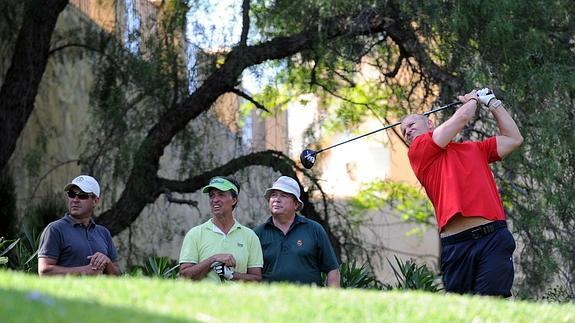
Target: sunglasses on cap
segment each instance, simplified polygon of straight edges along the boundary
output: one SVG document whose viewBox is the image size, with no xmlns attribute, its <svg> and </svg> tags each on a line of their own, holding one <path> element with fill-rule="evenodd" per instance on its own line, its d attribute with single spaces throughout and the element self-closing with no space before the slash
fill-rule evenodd
<svg viewBox="0 0 575 323">
<path fill-rule="evenodd" d="M 92 195 L 92 194 L 81 192 L 76 193 L 76 192 L 69 190 L 71 191 L 67 191 L 67 195 L 70 199 L 74 199 L 76 197 L 81 200 L 85 200 L 91 197 Z"/>
</svg>

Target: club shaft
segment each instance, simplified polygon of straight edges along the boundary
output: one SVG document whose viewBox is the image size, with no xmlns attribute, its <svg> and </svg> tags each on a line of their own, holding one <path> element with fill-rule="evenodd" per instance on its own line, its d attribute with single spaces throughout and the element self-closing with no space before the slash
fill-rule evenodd
<svg viewBox="0 0 575 323">
<path fill-rule="evenodd" d="M 316 155 L 324 151 L 338 146 L 347 143 L 373 134 L 382 131 L 396 126 L 402 123 L 401 122 L 401 121 L 395 123 L 376 130 L 370 132 L 359 136 L 339 143 L 322 149 L 317 151 Z M 461 102 L 457 101 L 452 103 L 451 103 L 441 107 L 423 113 L 423 115 L 427 116 L 445 109 L 452 107 L 456 105 L 461 104 Z"/>
</svg>

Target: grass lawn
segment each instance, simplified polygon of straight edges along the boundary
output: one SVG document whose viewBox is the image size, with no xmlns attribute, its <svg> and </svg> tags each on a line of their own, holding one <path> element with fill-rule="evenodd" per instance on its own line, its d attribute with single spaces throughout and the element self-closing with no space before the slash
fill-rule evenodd
<svg viewBox="0 0 575 323">
<path fill-rule="evenodd" d="M 575 322 L 575 304 L 565 304 L 535 303 L 487 298 L 415 292 L 383 292 L 359 290 L 339 290 L 281 285 L 234 284 L 225 286 L 179 280 L 165 280 L 144 278 L 66 277 L 40 278 L 36 276 L 7 271 L 0 271 L 0 322 L 179 322 L 188 321 L 213 322 L 420 322 Z"/>
</svg>

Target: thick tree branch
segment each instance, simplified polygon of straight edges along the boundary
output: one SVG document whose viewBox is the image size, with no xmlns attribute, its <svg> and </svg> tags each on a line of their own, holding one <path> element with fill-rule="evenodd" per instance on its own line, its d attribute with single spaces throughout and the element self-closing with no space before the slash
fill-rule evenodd
<svg viewBox="0 0 575 323">
<path fill-rule="evenodd" d="M 221 166 L 208 170 L 201 174 L 182 181 L 170 180 L 158 177 L 154 174 L 153 179 L 147 179 L 147 183 L 152 187 L 151 193 L 136 200 L 129 201 L 124 199 L 129 198 L 130 189 L 126 188 L 119 201 L 115 203 L 113 208 L 103 213 L 97 218 L 97 222 L 104 225 L 111 231 L 112 235 L 118 234 L 130 225 L 138 216 L 148 203 L 152 203 L 162 194 L 167 192 L 191 193 L 198 190 L 208 182 L 210 178 L 219 175 L 229 175 L 250 166 L 264 166 L 269 167 L 280 173 L 285 174 L 295 175 L 294 167 L 295 165 L 291 159 L 280 152 L 274 151 L 262 151 L 238 157 Z M 136 188 L 137 191 L 148 191 L 143 188 Z M 127 213 L 121 213 L 127 210 L 130 211 Z"/>
<path fill-rule="evenodd" d="M 242 169 L 252 166 L 267 166 L 280 173 L 295 173 L 293 170 L 294 163 L 289 157 L 278 151 L 268 150 L 253 153 L 238 157 L 221 166 L 212 169 L 203 173 L 181 181 L 170 180 L 161 178 L 157 179 L 160 190 L 164 190 L 183 193 L 191 193 L 200 189 L 208 183 L 211 178 L 217 176 L 224 176 L 231 175 Z"/>
<path fill-rule="evenodd" d="M 50 41 L 59 15 L 68 4 L 69 0 L 43 0 L 41 1 L 28 1 L 24 20 L 20 29 L 11 63 L 3 83 L 0 89 L 0 139 L 0 170 L 4 168 L 15 148 L 18 138 L 34 108 L 34 103 L 40 82 L 45 70 L 49 55 Z"/>
</svg>

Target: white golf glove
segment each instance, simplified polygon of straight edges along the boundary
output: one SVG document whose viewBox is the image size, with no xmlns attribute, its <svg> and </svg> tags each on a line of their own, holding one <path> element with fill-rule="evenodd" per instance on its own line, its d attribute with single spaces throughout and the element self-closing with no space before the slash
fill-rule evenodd
<svg viewBox="0 0 575 323">
<path fill-rule="evenodd" d="M 477 91 L 478 98 L 481 103 L 491 111 L 492 111 L 497 108 L 501 105 L 501 101 L 496 98 L 489 88 L 484 88 L 482 89 Z"/>
<path fill-rule="evenodd" d="M 231 280 L 233 277 L 234 270 L 220 262 L 214 262 L 211 266 L 212 269 L 222 278 L 227 280 Z"/>
</svg>

